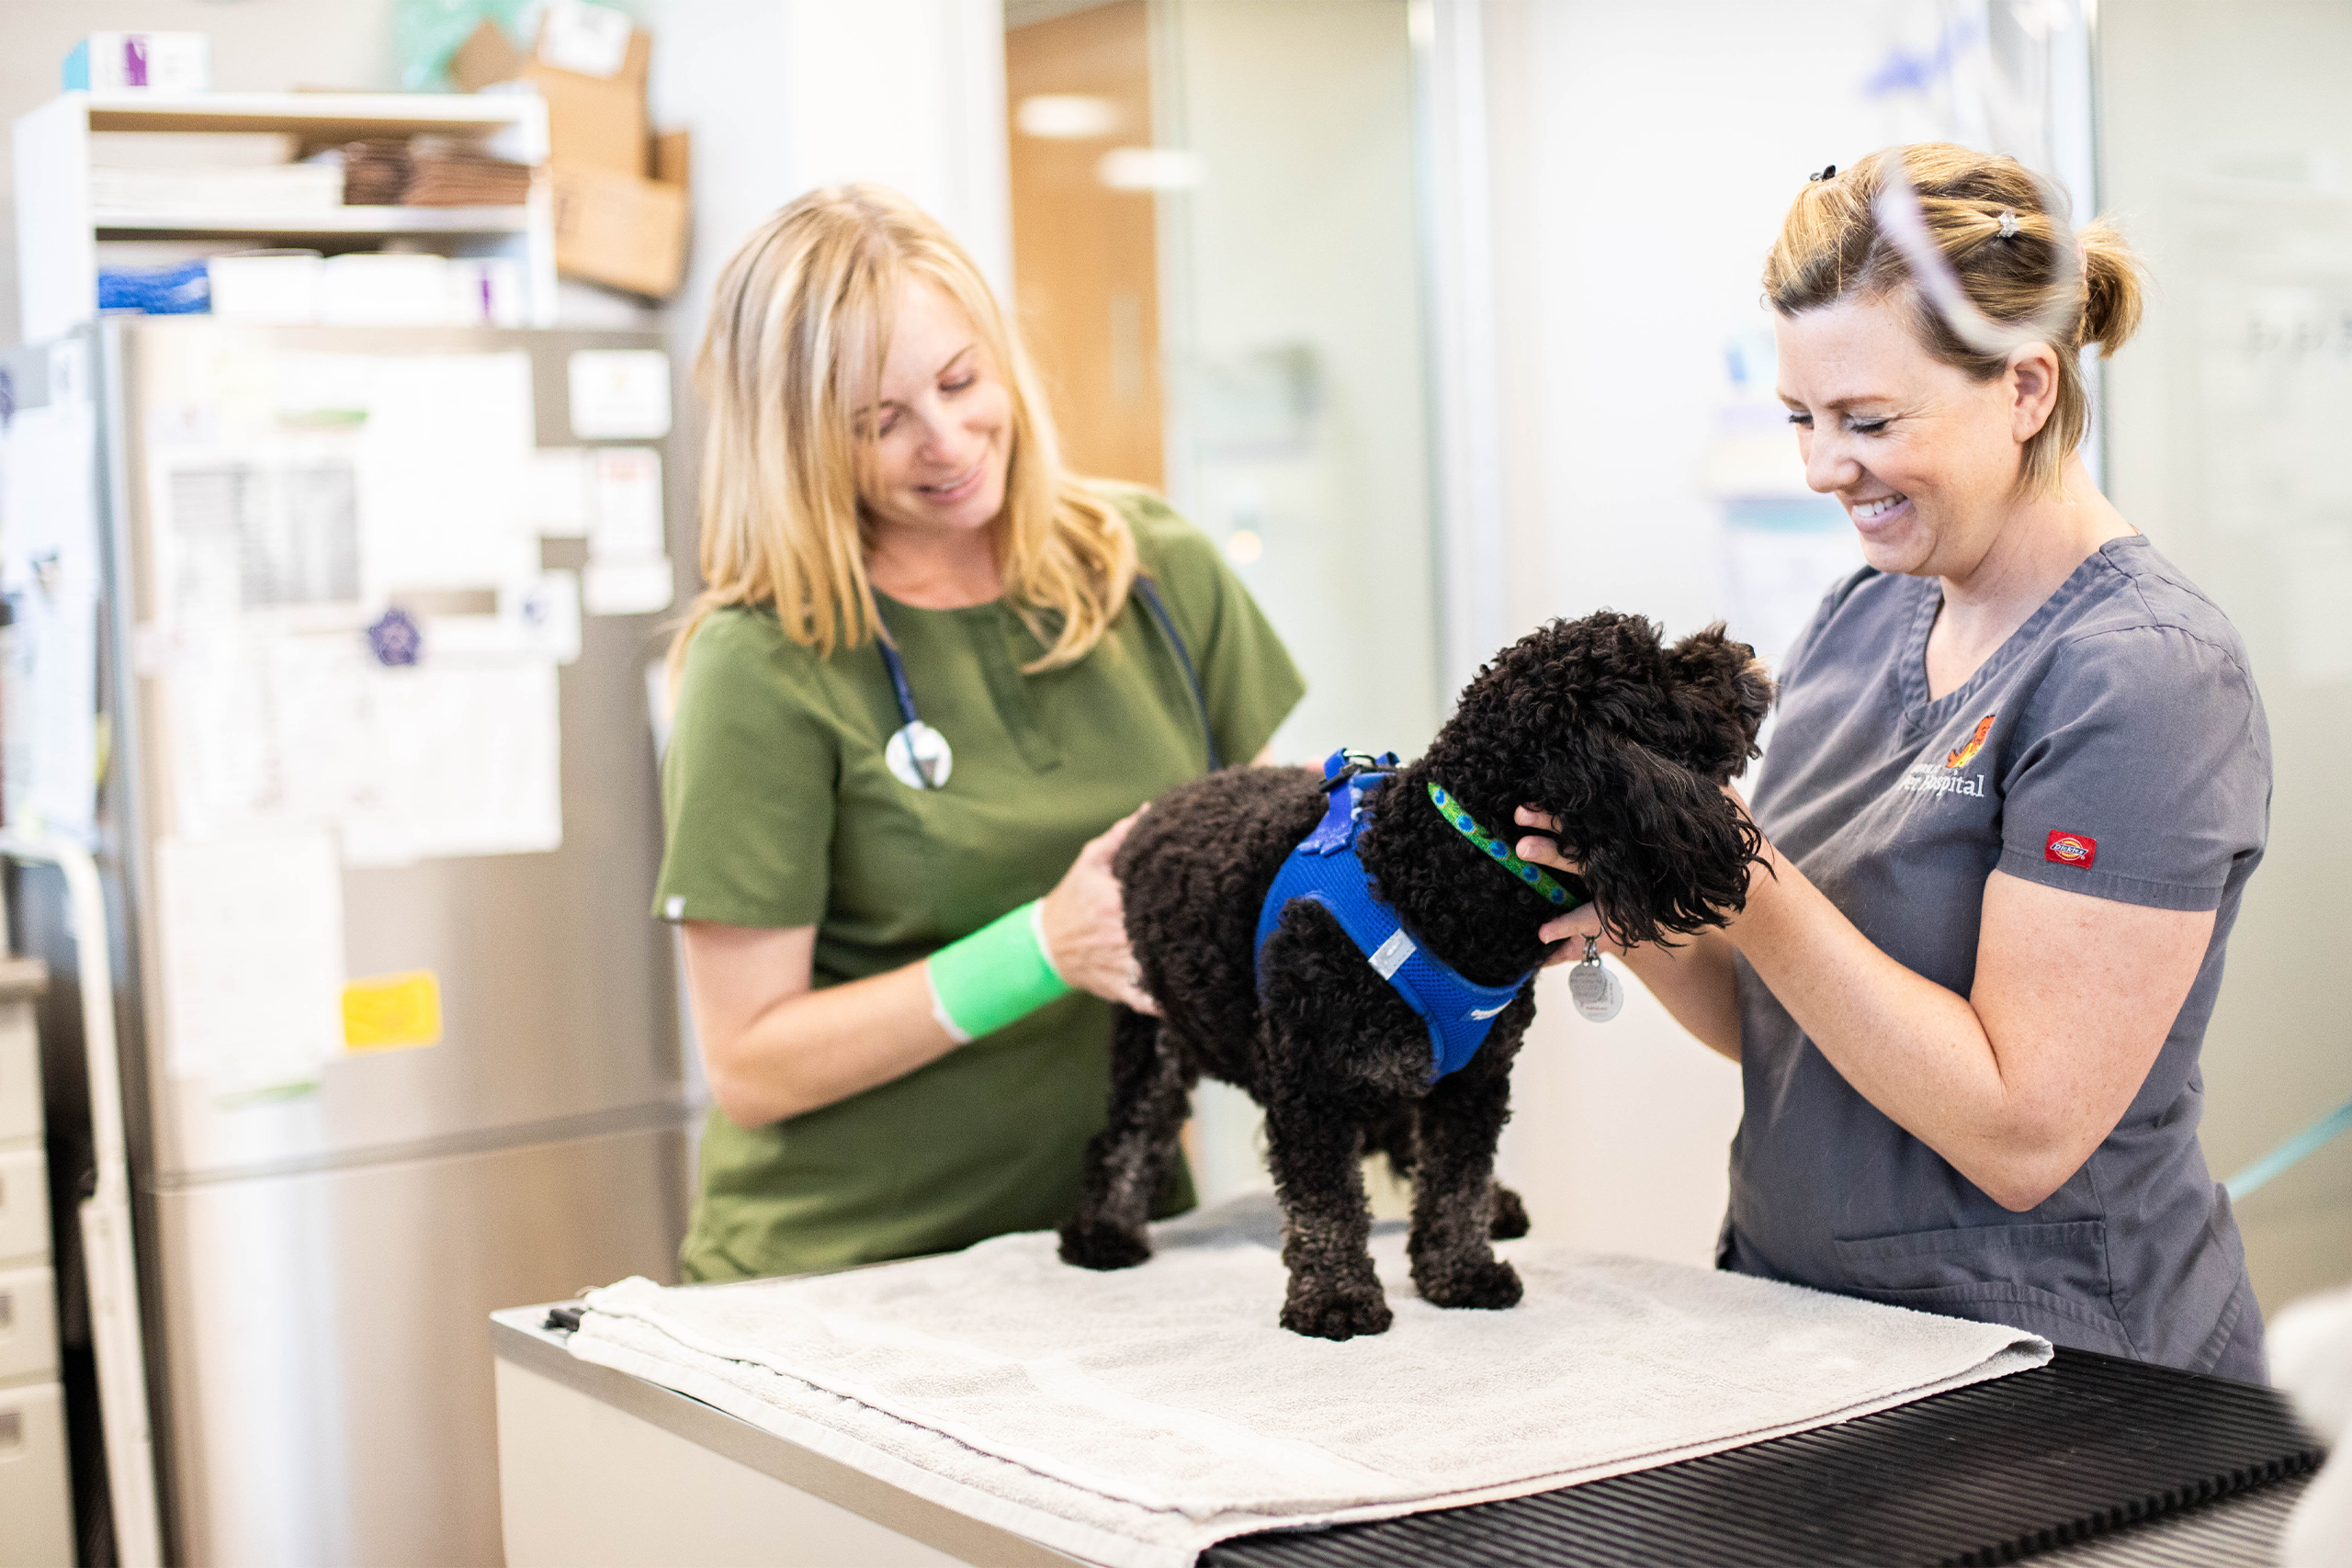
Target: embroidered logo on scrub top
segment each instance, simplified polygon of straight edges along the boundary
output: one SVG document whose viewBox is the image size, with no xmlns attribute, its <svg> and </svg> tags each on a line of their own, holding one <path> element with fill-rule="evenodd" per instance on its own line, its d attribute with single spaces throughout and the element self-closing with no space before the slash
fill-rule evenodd
<svg viewBox="0 0 2352 1568">
<path fill-rule="evenodd" d="M 1907 769 L 1905 776 L 1895 786 L 1899 791 L 1935 797 L 1958 796 L 1983 798 L 1987 795 L 1985 773 L 1966 774 L 1960 772 L 1977 757 L 1989 737 L 1997 714 L 1986 714 L 1977 722 L 1970 735 L 1962 744 L 1950 750 L 1939 768 L 1932 750 Z"/>
<path fill-rule="evenodd" d="M 1945 762 L 1947 768 L 1955 770 L 1963 767 L 1974 759 L 1984 744 L 1997 716 L 1989 714 L 1981 718 L 1969 739 L 1949 753 Z"/>
<path fill-rule="evenodd" d="M 2097 840 L 2089 836 L 2063 830 L 2053 830 L 2048 835 L 2045 844 L 2045 861 L 2085 868 L 2093 867 L 2097 851 Z"/>
</svg>

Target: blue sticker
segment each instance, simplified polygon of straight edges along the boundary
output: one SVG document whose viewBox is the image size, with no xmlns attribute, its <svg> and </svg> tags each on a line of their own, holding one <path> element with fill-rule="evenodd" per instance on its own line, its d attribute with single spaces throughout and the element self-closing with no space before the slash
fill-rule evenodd
<svg viewBox="0 0 2352 1568">
<path fill-rule="evenodd" d="M 391 607 L 366 629 L 370 648 L 379 663 L 387 667 L 413 666 L 418 662 L 422 647 L 421 630 L 413 618 L 399 607 Z"/>
</svg>

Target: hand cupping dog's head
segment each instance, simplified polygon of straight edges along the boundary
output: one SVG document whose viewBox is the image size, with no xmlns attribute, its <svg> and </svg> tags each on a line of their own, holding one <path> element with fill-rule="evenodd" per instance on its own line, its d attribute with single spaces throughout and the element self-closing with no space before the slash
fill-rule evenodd
<svg viewBox="0 0 2352 1568">
<path fill-rule="evenodd" d="M 1761 836 L 1719 787 L 1743 771 L 1772 697 L 1772 683 L 1748 647 L 1727 638 L 1720 624 L 1666 647 L 1656 622 L 1602 611 L 1577 621 L 1552 621 L 1498 655 L 1466 689 L 1438 745 L 1453 773 L 1468 767 L 1483 776 L 1453 785 L 1466 796 L 1532 803 L 1560 820 L 1562 847 L 1585 863 L 1584 877 L 1614 938 L 1631 946 L 1716 924 L 1744 905 L 1747 864 L 1761 858 Z"/>
</svg>

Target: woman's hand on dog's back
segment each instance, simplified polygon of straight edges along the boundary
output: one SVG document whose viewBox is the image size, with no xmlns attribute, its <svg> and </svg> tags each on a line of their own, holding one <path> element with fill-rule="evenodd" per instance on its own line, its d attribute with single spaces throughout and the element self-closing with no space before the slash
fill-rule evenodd
<svg viewBox="0 0 2352 1568">
<path fill-rule="evenodd" d="M 1141 986 L 1140 972 L 1131 950 L 1125 921 L 1121 887 L 1113 870 L 1114 856 L 1146 807 L 1140 807 L 1087 844 L 1058 885 L 1044 900 L 1041 923 L 1048 960 L 1061 977 L 1073 987 L 1156 1016 L 1159 1008 Z"/>
</svg>

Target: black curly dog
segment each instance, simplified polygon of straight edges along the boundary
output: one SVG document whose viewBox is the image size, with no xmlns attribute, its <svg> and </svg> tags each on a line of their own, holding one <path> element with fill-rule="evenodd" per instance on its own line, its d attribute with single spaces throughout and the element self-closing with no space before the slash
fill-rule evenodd
<svg viewBox="0 0 2352 1568">
<path fill-rule="evenodd" d="M 1089 1146 L 1081 1207 L 1060 1233 L 1065 1261 L 1103 1270 L 1145 1261 L 1147 1207 L 1167 1174 L 1192 1087 L 1204 1072 L 1240 1087 L 1266 1110 L 1270 1163 L 1284 1214 L 1285 1328 L 1333 1340 L 1384 1331 L 1392 1321 L 1367 1250 L 1369 1216 L 1360 1159 L 1376 1149 L 1415 1187 L 1408 1256 L 1419 1294 L 1441 1307 L 1509 1308 L 1521 1299 L 1519 1278 L 1490 1247 L 1528 1228 L 1521 1200 L 1492 1179 L 1513 1057 L 1534 1010 L 1532 981 L 1519 990 L 1469 1064 L 1431 1086 L 1429 1030 L 1321 904 L 1291 900 L 1265 947 L 1261 987 L 1253 940 L 1261 907 L 1281 863 L 1320 818 L 1328 802 L 1316 772 L 1295 768 L 1229 768 L 1170 792 L 1136 822 L 1116 859 L 1129 937 L 1163 1020 L 1119 1010 L 1108 1123 Z M 1533 968 L 1550 950 L 1535 934 L 1554 908 L 1496 865 L 1434 810 L 1424 785 L 1433 779 L 1506 844 L 1521 834 L 1513 812 L 1530 803 L 1555 816 L 1614 938 L 1630 944 L 1697 931 L 1743 905 L 1746 863 L 1758 857 L 1760 839 L 1717 788 L 1745 768 L 1773 688 L 1750 649 L 1713 627 L 1667 648 L 1648 620 L 1608 612 L 1541 627 L 1484 666 L 1426 754 L 1374 793 L 1358 850 L 1375 887 L 1419 944 L 1479 985 L 1500 986 Z"/>
</svg>

